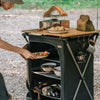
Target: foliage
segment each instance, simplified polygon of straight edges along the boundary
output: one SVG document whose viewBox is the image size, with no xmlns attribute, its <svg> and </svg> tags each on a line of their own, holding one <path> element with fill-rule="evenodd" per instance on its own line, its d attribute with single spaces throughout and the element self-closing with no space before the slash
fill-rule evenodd
<svg viewBox="0 0 100 100">
<path fill-rule="evenodd" d="M 48 8 L 53 5 L 58 5 L 62 7 L 64 9 L 75 9 L 90 8 L 96 8 L 97 6 L 97 0 L 22 0 L 24 1 L 24 5 L 16 5 L 16 8 L 20 8 L 33 9 L 41 9 L 39 8 L 44 9 Z M 100 1 L 99 3 L 99 8 L 100 6 Z"/>
</svg>

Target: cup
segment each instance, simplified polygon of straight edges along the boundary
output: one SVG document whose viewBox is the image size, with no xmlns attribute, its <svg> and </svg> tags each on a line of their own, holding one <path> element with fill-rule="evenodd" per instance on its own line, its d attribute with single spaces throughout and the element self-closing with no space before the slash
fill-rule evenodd
<svg viewBox="0 0 100 100">
<path fill-rule="evenodd" d="M 94 53 L 95 51 L 95 47 L 90 44 L 89 44 L 86 50 L 87 51 L 90 53 Z"/>
<path fill-rule="evenodd" d="M 95 48 L 94 45 L 89 42 L 88 43 L 84 43 L 82 48 L 84 48 L 82 49 L 90 53 L 94 53 L 95 52 Z"/>
</svg>

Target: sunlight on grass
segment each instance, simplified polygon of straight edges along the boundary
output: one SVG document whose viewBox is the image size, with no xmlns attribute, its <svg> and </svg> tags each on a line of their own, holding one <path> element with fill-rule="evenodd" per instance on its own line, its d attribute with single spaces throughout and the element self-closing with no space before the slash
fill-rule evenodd
<svg viewBox="0 0 100 100">
<path fill-rule="evenodd" d="M 35 8 L 36 9 L 44 9 L 48 8 L 53 5 L 58 5 L 62 7 L 64 9 L 75 9 L 90 8 L 96 8 L 97 6 L 97 0 L 33 0 L 35 1 L 31 0 L 22 0 L 24 1 L 24 5 L 16 5 L 16 8 L 33 9 Z M 100 1 L 99 3 L 99 8 L 100 6 Z"/>
<path fill-rule="evenodd" d="M 92 8 L 97 8 L 97 0 L 23 0 L 24 2 L 25 3 L 21 5 L 17 5 L 16 3 L 15 8 L 28 9 L 48 9 L 50 6 L 57 5 L 61 6 L 63 9 L 77 9 Z M 99 5 L 99 9 L 100 7 L 100 1 L 98 5 Z M 1 8 L 0 8 L 1 11 L 3 9 Z"/>
</svg>

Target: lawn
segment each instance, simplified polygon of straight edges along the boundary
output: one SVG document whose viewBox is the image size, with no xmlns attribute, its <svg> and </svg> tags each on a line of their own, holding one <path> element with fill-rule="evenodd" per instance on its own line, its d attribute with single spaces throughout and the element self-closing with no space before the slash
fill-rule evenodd
<svg viewBox="0 0 100 100">
<path fill-rule="evenodd" d="M 97 6 L 97 0 L 22 0 L 24 1 L 24 5 L 18 5 L 14 6 L 17 8 L 32 9 L 44 9 L 48 8 L 53 5 L 58 5 L 62 7 L 64 9 L 75 9 L 90 8 L 96 8 Z M 99 8 L 100 6 L 100 1 L 99 3 Z"/>
</svg>

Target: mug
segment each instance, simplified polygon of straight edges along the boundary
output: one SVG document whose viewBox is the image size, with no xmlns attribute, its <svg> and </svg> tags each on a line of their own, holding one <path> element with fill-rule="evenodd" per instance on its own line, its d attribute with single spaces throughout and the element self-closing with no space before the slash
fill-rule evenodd
<svg viewBox="0 0 100 100">
<path fill-rule="evenodd" d="M 94 53 L 95 51 L 95 47 L 90 44 L 89 44 L 87 49 L 85 50 L 91 53 Z"/>
<path fill-rule="evenodd" d="M 82 48 L 83 48 L 83 50 L 86 50 L 87 52 L 89 52 L 89 53 L 94 53 L 95 52 L 95 47 L 94 47 L 95 41 L 92 40 L 89 40 L 89 42 L 88 43 L 84 43 Z M 92 42 L 90 43 L 90 42 Z M 91 44 L 91 43 L 93 43 Z"/>
</svg>

